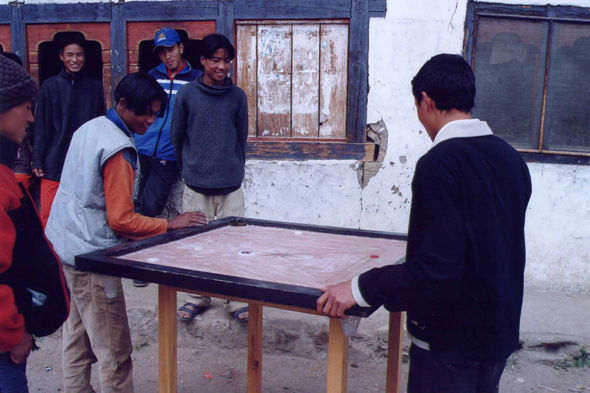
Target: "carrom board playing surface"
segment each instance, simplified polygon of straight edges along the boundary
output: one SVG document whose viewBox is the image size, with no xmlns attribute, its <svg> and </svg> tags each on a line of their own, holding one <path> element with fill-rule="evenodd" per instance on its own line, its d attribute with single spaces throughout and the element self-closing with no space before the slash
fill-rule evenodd
<svg viewBox="0 0 590 393">
<path fill-rule="evenodd" d="M 245 218 L 229 217 L 214 221 L 203 227 L 186 228 L 139 241 L 126 243 L 111 248 L 77 256 L 75 266 L 79 270 L 150 282 L 175 288 L 225 298 L 243 299 L 311 310 L 316 310 L 316 302 L 321 293 L 320 289 L 327 285 L 349 280 L 369 269 L 399 262 L 405 254 L 407 236 L 401 234 L 278 222 Z M 368 317 L 378 308 L 355 306 L 347 311 L 348 315 Z"/>
<path fill-rule="evenodd" d="M 406 242 L 398 240 L 349 236 L 284 228 L 248 225 L 244 226 L 228 226 L 121 256 L 125 259 L 166 266 L 251 279 L 320 289 L 326 286 L 349 280 L 369 269 L 395 263 L 405 255 Z"/>
</svg>

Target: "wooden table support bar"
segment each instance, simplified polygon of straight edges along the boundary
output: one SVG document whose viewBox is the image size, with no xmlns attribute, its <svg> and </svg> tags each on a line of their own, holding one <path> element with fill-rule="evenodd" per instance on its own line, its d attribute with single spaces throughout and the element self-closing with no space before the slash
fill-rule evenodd
<svg viewBox="0 0 590 393">
<path fill-rule="evenodd" d="M 391 312 L 389 320 L 389 329 L 387 367 L 386 390 L 387 393 L 399 393 L 401 385 L 402 346 L 403 344 L 403 334 L 404 314 L 400 312 Z"/>
<path fill-rule="evenodd" d="M 260 393 L 262 390 L 262 356 L 263 324 L 263 307 L 255 304 L 249 304 L 248 323 L 248 359 L 247 382 L 247 393 Z"/>
<path fill-rule="evenodd" d="M 348 352 L 348 339 L 344 334 L 340 320 L 332 317 L 329 321 L 329 340 L 327 382 L 327 393 L 345 393 L 347 390 Z"/>
<path fill-rule="evenodd" d="M 177 292 L 166 286 L 158 285 L 158 322 L 159 326 L 158 333 L 159 357 L 159 393 L 177 393 L 177 321 L 176 314 Z"/>
</svg>

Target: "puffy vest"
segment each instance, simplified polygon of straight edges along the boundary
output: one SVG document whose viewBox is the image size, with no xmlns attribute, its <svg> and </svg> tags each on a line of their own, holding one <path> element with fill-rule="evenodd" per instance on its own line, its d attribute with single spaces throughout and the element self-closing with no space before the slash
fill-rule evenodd
<svg viewBox="0 0 590 393">
<path fill-rule="evenodd" d="M 128 240 L 124 237 L 117 234 L 108 226 L 102 169 L 108 159 L 126 148 L 132 148 L 137 153 L 133 140 L 107 117 L 103 116 L 86 123 L 75 132 L 70 145 L 65 162 L 60 184 L 53 203 L 45 232 L 55 251 L 65 264 L 74 266 L 74 256 L 117 245 Z M 137 191 L 137 184 L 139 163 L 137 163 L 135 172 L 134 195 Z"/>
</svg>

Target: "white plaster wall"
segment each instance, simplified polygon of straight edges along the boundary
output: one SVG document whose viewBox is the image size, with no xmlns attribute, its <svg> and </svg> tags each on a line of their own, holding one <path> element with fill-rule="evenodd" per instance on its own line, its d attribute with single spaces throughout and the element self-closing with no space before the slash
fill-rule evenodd
<svg viewBox="0 0 590 393">
<path fill-rule="evenodd" d="M 360 214 L 359 203 L 361 196 L 361 188 L 358 182 L 357 174 L 352 168 L 356 163 L 352 161 L 310 161 L 304 162 L 282 161 L 265 161 L 253 160 L 248 162 L 244 185 L 246 212 L 247 217 L 302 223 L 320 223 L 324 225 L 355 228 L 359 227 Z"/>
<path fill-rule="evenodd" d="M 372 18 L 370 29 L 369 80 L 370 89 L 368 111 L 368 122 L 372 123 L 383 119 L 389 133 L 387 154 L 380 171 L 362 192 L 363 203 L 362 228 L 400 232 L 407 232 L 411 197 L 411 181 L 417 160 L 429 149 L 431 142 L 417 118 L 410 82 L 421 66 L 434 55 L 440 53 L 460 53 L 462 47 L 466 2 L 431 0 L 412 1 L 410 7 L 407 2 L 389 1 L 386 18 Z"/>
<path fill-rule="evenodd" d="M 545 289 L 560 289 L 586 291 L 590 290 L 590 166 L 580 166 L 539 164 L 529 164 L 533 185 L 533 193 L 527 215 L 526 235 L 527 241 L 527 259 L 526 282 L 529 287 Z"/>
</svg>

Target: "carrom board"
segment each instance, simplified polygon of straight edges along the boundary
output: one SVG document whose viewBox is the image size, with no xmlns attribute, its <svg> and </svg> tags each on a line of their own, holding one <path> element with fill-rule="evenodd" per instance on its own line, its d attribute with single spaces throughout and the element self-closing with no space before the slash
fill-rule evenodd
<svg viewBox="0 0 590 393">
<path fill-rule="evenodd" d="M 76 257 L 76 267 L 84 270 L 142 280 L 186 289 L 304 308 L 315 309 L 315 303 L 323 287 L 351 279 L 369 269 L 399 262 L 404 257 L 406 249 L 406 236 L 398 234 L 294 224 L 231 217 L 215 221 L 204 227 L 187 229 Z M 369 316 L 375 309 L 357 307 L 349 310 L 348 315 Z"/>
</svg>

